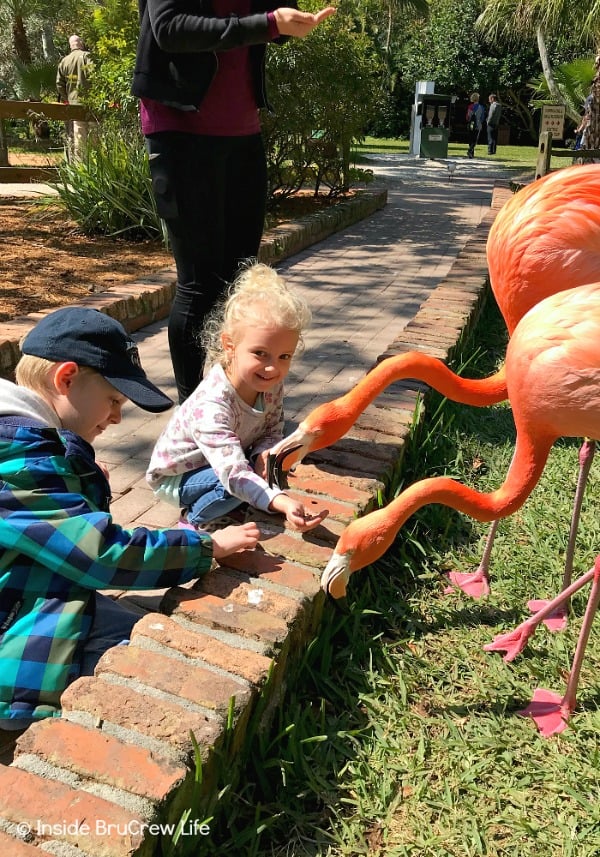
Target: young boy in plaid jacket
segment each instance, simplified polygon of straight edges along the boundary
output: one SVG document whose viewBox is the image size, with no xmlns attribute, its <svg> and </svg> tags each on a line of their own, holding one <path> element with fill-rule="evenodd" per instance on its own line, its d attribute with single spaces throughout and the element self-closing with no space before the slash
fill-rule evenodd
<svg viewBox="0 0 600 857">
<path fill-rule="evenodd" d="M 113 522 L 109 509 L 110 489 L 105 473 L 95 460 L 92 442 L 108 425 L 120 422 L 122 404 L 128 399 L 149 412 L 165 411 L 172 403 L 144 374 L 135 344 L 118 322 L 94 309 L 70 307 L 49 314 L 23 339 L 16 385 L 0 378 L 0 730 L 22 730 L 38 719 L 60 715 L 60 693 L 79 675 L 91 675 L 103 651 L 127 639 L 138 616 L 96 590 L 158 589 L 182 584 L 207 572 L 213 559 L 255 546 L 260 532 L 254 523 L 225 528 L 213 534 L 180 529 L 151 531 L 142 527 L 127 531 Z"/>
</svg>

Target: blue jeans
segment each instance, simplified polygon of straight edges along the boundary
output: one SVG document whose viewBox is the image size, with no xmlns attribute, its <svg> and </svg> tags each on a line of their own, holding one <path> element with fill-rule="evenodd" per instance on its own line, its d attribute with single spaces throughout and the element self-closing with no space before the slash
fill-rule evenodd
<svg viewBox="0 0 600 857">
<path fill-rule="evenodd" d="M 208 465 L 197 470 L 184 474 L 179 487 L 180 504 L 188 510 L 187 515 L 188 522 L 199 527 L 214 519 L 224 515 L 241 505 L 242 501 L 228 492 L 221 483 L 213 469 Z"/>
<path fill-rule="evenodd" d="M 101 656 L 111 647 L 128 643 L 134 625 L 141 616 L 131 611 L 119 603 L 108 597 L 95 592 L 96 614 L 88 638 L 84 646 L 81 661 L 81 676 L 91 676 Z M 0 729 L 8 731 L 22 730 L 32 725 L 32 720 L 28 718 L 14 718 L 10 719 L 0 719 Z"/>
</svg>

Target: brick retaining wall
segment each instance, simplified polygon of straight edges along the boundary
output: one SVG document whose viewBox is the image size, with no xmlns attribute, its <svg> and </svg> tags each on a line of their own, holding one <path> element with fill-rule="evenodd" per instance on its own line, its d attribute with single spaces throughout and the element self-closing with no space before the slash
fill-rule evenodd
<svg viewBox="0 0 600 857">
<path fill-rule="evenodd" d="M 86 857 L 143 857 L 156 854 L 157 831 L 146 825 L 176 822 L 191 798 L 193 783 L 191 730 L 199 743 L 203 759 L 204 791 L 210 795 L 219 765 L 234 766 L 250 718 L 277 704 L 288 663 L 314 635 L 324 606 L 318 580 L 339 532 L 351 518 L 369 510 L 401 460 L 413 419 L 419 390 L 417 384 L 403 381 L 387 389 L 361 416 L 351 432 L 338 443 L 310 456 L 289 480 L 306 504 L 313 495 L 331 510 L 327 525 L 302 536 L 276 526 L 270 517 L 260 519 L 264 536 L 257 551 L 231 556 L 218 569 L 191 586 L 168 590 L 157 613 L 148 613 L 136 624 L 130 646 L 107 651 L 93 676 L 77 680 L 63 695 L 64 717 L 35 724 L 19 738 L 13 764 L 0 767 L 0 848 L 11 857 L 41 857 L 41 853 Z M 487 294 L 486 239 L 495 211 L 509 195 L 508 188 L 496 189 L 493 206 L 448 273 L 383 356 L 419 349 L 448 360 L 477 320 Z M 154 296 L 154 289 L 138 282 L 131 293 Z M 148 296 L 145 314 L 162 311 Z M 122 296 L 121 309 L 131 312 L 130 294 Z M 274 241 L 278 247 L 287 240 L 279 233 Z M 167 274 L 161 288 L 170 289 Z"/>
</svg>

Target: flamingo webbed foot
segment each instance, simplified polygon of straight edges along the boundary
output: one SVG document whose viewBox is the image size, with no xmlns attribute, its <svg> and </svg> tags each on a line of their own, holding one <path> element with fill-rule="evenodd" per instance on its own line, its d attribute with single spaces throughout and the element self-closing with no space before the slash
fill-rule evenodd
<svg viewBox="0 0 600 857">
<path fill-rule="evenodd" d="M 444 594 L 451 594 L 458 588 L 470 597 L 477 599 L 488 595 L 490 591 L 489 580 L 487 576 L 480 568 L 473 572 L 469 573 L 451 572 L 448 575 L 448 579 L 451 585 L 444 590 Z"/>
<path fill-rule="evenodd" d="M 542 736 L 547 737 L 564 731 L 571 712 L 564 702 L 564 698 L 553 692 L 539 688 L 534 691 L 532 700 L 526 708 L 516 712 L 521 716 L 526 717 L 530 716 L 535 722 Z"/>
<path fill-rule="evenodd" d="M 497 651 L 506 651 L 503 660 L 508 663 L 513 660 L 522 652 L 536 627 L 525 622 L 512 631 L 502 634 L 496 635 L 492 642 L 483 646 L 484 651 L 490 652 Z"/>
<path fill-rule="evenodd" d="M 559 606 L 542 621 L 550 631 L 554 633 L 563 630 L 567 627 L 568 621 L 567 610 L 565 606 Z M 534 599 L 527 602 L 527 606 L 531 613 L 535 614 L 547 607 L 550 601 L 542 599 Z"/>
</svg>

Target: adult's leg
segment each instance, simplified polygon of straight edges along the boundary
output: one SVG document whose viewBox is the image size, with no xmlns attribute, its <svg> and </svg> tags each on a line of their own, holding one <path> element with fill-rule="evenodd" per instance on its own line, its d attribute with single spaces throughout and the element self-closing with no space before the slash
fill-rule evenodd
<svg viewBox="0 0 600 857">
<path fill-rule="evenodd" d="M 180 483 L 179 492 L 181 505 L 188 510 L 187 521 L 197 527 L 201 527 L 208 522 L 224 515 L 241 505 L 242 501 L 228 492 L 224 487 L 211 467 L 208 466 L 184 475 Z"/>
<path fill-rule="evenodd" d="M 177 268 L 177 288 L 169 319 L 169 345 L 180 402 L 185 401 L 201 380 L 205 356 L 198 339 L 206 316 L 225 289 L 226 282 L 223 276 L 223 253 L 225 222 L 224 199 L 227 185 L 226 160 L 220 141 L 224 138 L 201 137 L 196 135 L 165 132 L 147 138 L 154 193 L 159 213 L 166 223 L 171 248 Z"/>
<path fill-rule="evenodd" d="M 257 257 L 264 228 L 267 192 L 267 164 L 262 136 L 259 134 L 247 137 L 231 138 L 228 142 L 227 189 L 225 201 L 225 223 L 223 265 L 223 274 L 228 281 L 233 280 L 240 266 L 245 260 Z"/>
</svg>

